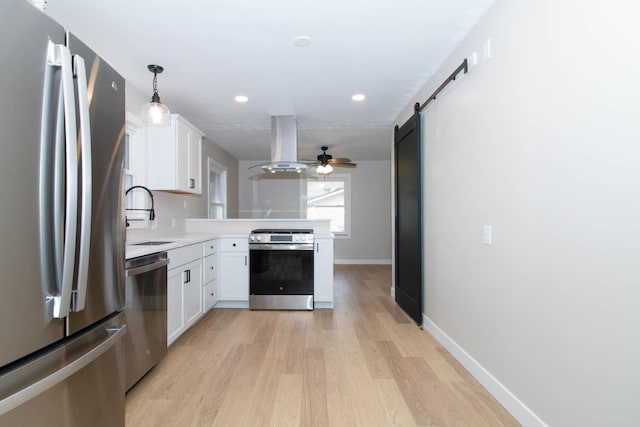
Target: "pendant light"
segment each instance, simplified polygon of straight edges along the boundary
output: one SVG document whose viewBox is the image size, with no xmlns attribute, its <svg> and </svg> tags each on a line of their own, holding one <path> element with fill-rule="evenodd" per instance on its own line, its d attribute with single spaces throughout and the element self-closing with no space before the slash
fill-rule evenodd
<svg viewBox="0 0 640 427">
<path fill-rule="evenodd" d="M 171 118 L 169 109 L 166 105 L 161 103 L 157 88 L 157 74 L 163 73 L 163 67 L 156 65 L 148 65 L 148 70 L 154 74 L 153 83 L 153 94 L 150 102 L 144 105 L 142 109 L 142 119 L 144 124 L 151 126 L 169 126 Z"/>
</svg>

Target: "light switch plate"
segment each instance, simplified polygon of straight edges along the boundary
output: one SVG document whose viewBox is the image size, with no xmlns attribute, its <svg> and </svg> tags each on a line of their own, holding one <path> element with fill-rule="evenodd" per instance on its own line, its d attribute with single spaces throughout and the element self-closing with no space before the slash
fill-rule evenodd
<svg viewBox="0 0 640 427">
<path fill-rule="evenodd" d="M 484 225 L 484 244 L 487 245 L 492 245 L 492 226 L 490 225 Z"/>
</svg>

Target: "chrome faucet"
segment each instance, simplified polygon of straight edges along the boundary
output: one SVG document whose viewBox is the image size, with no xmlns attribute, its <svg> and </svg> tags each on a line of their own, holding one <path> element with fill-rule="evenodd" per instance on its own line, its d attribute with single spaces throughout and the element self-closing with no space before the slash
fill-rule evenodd
<svg viewBox="0 0 640 427">
<path fill-rule="evenodd" d="M 151 209 L 143 209 L 125 208 L 125 210 L 130 211 L 149 211 L 149 220 L 152 221 L 155 219 L 154 198 L 152 193 L 146 186 L 136 185 L 131 187 L 125 191 L 125 197 L 130 192 L 135 189 L 140 189 L 144 190 L 149 194 L 151 201 Z M 128 220 L 127 222 L 126 226 L 129 226 Z"/>
</svg>

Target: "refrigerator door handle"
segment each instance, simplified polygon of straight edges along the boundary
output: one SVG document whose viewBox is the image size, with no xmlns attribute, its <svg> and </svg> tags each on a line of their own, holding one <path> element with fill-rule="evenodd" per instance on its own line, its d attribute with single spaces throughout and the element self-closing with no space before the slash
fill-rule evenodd
<svg viewBox="0 0 640 427">
<path fill-rule="evenodd" d="M 74 275 L 77 217 L 78 171 L 76 142 L 75 100 L 73 82 L 73 74 L 70 51 L 65 45 L 55 45 L 54 65 L 59 66 L 61 70 L 62 99 L 65 123 L 65 156 L 66 186 L 65 191 L 66 197 L 64 227 L 64 242 L 56 241 L 54 247 L 58 250 L 63 247 L 60 294 L 53 297 L 54 302 L 53 311 L 53 318 L 63 318 L 69 314 Z M 57 241 L 62 233 L 55 233 Z M 55 175 L 63 173 L 56 169 Z M 61 227 L 60 223 L 54 226 Z"/>
<path fill-rule="evenodd" d="M 63 155 L 58 155 L 58 148 L 62 146 L 64 123 L 62 112 L 62 97 L 54 99 L 54 78 L 57 67 L 55 58 L 56 52 L 55 43 L 48 41 L 43 90 L 43 105 L 40 141 L 39 194 L 39 214 L 41 271 L 45 280 L 56 279 L 51 281 L 53 285 L 45 297 L 45 304 L 48 316 L 53 317 L 54 294 L 59 291 L 59 274 L 62 264 L 62 253 L 54 245 L 62 241 L 60 224 L 62 220 L 64 207 L 61 202 L 63 180 L 59 178 L 58 170 L 63 168 L 57 165 L 63 161 Z"/>
<path fill-rule="evenodd" d="M 81 166 L 81 186 L 80 231 L 80 240 L 78 256 L 77 288 L 74 292 L 71 304 L 71 310 L 75 312 L 81 311 L 85 308 L 90 245 L 91 237 L 92 179 L 91 134 L 85 62 L 81 56 L 72 54 L 73 66 L 73 73 L 76 81 L 78 105 L 78 113 L 80 129 L 79 139 Z"/>
<path fill-rule="evenodd" d="M 126 329 L 126 325 L 116 328 L 106 328 L 107 336 L 104 340 L 82 356 L 69 364 L 49 375 L 0 401 L 0 416 L 16 408 L 26 402 L 43 393 L 52 387 L 62 382 L 80 370 L 88 365 L 106 352 L 118 342 L 125 333 Z"/>
</svg>

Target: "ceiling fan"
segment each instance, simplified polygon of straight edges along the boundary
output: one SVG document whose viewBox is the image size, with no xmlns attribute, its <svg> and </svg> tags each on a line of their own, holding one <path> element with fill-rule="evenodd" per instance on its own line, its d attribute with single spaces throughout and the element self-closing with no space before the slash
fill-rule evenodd
<svg viewBox="0 0 640 427">
<path fill-rule="evenodd" d="M 316 172 L 323 175 L 327 175 L 333 173 L 333 167 L 350 167 L 352 168 L 357 166 L 357 164 L 352 162 L 350 158 L 333 158 L 333 155 L 327 154 L 328 146 L 322 146 L 321 149 L 323 152 L 317 156 L 317 161 L 309 161 L 309 164 L 313 164 L 317 165 Z"/>
</svg>

